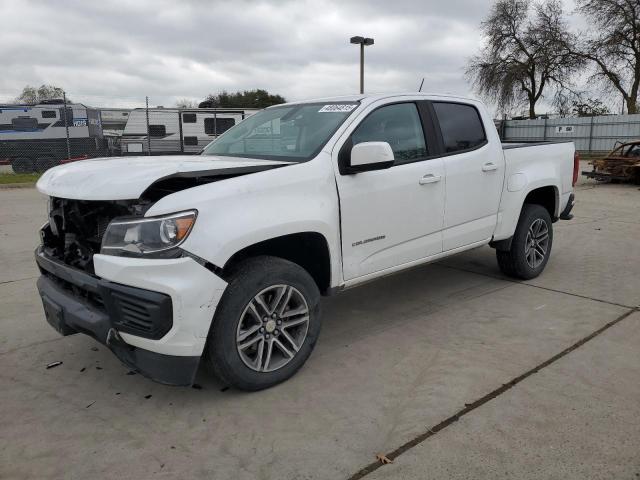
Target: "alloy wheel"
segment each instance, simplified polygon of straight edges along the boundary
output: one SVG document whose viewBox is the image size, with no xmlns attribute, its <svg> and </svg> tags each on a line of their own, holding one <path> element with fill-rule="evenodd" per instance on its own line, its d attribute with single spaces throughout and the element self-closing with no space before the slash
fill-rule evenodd
<svg viewBox="0 0 640 480">
<path fill-rule="evenodd" d="M 527 263 L 531 268 L 536 269 L 544 262 L 548 251 L 549 241 L 549 228 L 546 222 L 542 219 L 538 218 L 531 224 L 528 230 L 525 242 L 525 256 Z"/>
<path fill-rule="evenodd" d="M 244 364 L 256 372 L 271 372 L 282 368 L 294 358 L 306 339 L 310 319 L 308 305 L 303 295 L 293 286 L 280 284 L 268 287 L 259 292 L 247 305 L 241 314 L 236 333 L 236 345 L 238 353 Z"/>
</svg>

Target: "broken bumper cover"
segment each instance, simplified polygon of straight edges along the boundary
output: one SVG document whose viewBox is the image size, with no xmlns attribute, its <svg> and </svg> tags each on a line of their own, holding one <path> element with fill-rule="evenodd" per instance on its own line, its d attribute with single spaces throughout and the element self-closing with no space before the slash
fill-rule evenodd
<svg viewBox="0 0 640 480">
<path fill-rule="evenodd" d="M 85 333 L 107 346 L 127 366 L 160 383 L 176 385 L 189 385 L 193 383 L 215 308 L 227 284 L 190 258 L 164 260 L 136 259 L 94 255 L 94 263 L 97 276 L 75 269 L 47 256 L 38 248 L 35 257 L 42 274 L 37 283 L 48 322 L 62 334 Z"/>
</svg>

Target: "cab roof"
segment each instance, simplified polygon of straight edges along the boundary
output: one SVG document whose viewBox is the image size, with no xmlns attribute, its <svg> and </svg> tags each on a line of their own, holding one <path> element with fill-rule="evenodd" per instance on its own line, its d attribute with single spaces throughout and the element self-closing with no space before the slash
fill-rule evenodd
<svg viewBox="0 0 640 480">
<path fill-rule="evenodd" d="M 324 102 L 328 103 L 337 102 L 351 102 L 372 103 L 378 100 L 388 99 L 396 97 L 404 97 L 409 96 L 413 97 L 438 98 L 456 99 L 468 101 L 473 99 L 458 95 L 423 92 L 401 92 L 399 93 L 373 94 L 363 94 L 327 97 L 317 98 L 306 100 L 288 102 L 284 104 L 280 104 L 277 106 L 288 105 L 292 105 L 308 103 L 320 103 Z"/>
</svg>

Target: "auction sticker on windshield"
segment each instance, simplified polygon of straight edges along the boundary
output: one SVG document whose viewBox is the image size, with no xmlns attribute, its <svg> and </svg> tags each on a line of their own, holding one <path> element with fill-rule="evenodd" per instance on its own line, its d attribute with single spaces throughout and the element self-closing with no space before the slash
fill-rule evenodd
<svg viewBox="0 0 640 480">
<path fill-rule="evenodd" d="M 346 112 L 350 112 L 357 107 L 357 105 L 351 104 L 328 104 L 330 105 L 325 105 L 318 111 L 324 113 Z"/>
</svg>

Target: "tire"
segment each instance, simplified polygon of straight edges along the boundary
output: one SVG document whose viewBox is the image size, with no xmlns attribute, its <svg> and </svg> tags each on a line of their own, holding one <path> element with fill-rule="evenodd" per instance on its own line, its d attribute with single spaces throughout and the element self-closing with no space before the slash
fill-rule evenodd
<svg viewBox="0 0 640 480">
<path fill-rule="evenodd" d="M 505 275 L 516 278 L 526 280 L 537 277 L 544 269 L 548 261 L 551 251 L 553 239 L 552 221 L 548 212 L 544 207 L 534 204 L 524 204 L 509 251 L 496 251 L 497 261 L 501 270 Z"/>
<path fill-rule="evenodd" d="M 44 156 L 37 157 L 35 164 L 35 170 L 39 173 L 43 173 L 47 170 L 57 165 L 58 163 L 53 156 L 46 155 Z"/>
<path fill-rule="evenodd" d="M 306 270 L 294 263 L 277 257 L 262 256 L 246 260 L 238 265 L 228 280 L 228 285 L 216 310 L 205 349 L 204 361 L 213 374 L 223 382 L 242 390 L 255 391 L 271 387 L 288 379 L 298 371 L 310 356 L 319 335 L 321 326 L 320 293 L 316 283 Z M 308 315 L 301 313 L 306 310 Z"/>
<path fill-rule="evenodd" d="M 33 159 L 26 157 L 19 157 L 12 159 L 11 164 L 14 173 L 19 174 L 31 173 L 34 172 L 35 166 Z"/>
</svg>

